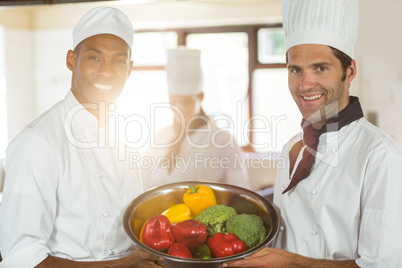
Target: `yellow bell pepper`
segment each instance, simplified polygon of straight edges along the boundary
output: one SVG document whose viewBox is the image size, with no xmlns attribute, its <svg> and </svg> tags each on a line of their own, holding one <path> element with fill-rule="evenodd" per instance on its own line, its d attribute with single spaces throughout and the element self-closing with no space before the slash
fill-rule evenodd
<svg viewBox="0 0 402 268">
<path fill-rule="evenodd" d="M 142 236 L 143 234 L 143 232 L 145 225 L 148 221 L 149 220 L 146 220 L 141 229 L 139 238 L 140 242 L 143 242 Z"/>
<path fill-rule="evenodd" d="M 163 212 L 162 215 L 165 215 L 169 220 L 172 225 L 186 220 L 192 219 L 191 215 L 191 211 L 189 207 L 187 205 L 183 204 L 178 204 L 171 207 Z"/>
<path fill-rule="evenodd" d="M 193 187 L 190 187 L 184 195 L 183 198 L 183 202 L 190 208 L 192 213 L 195 217 L 199 215 L 203 210 L 210 206 L 216 205 L 216 199 L 213 190 L 209 186 L 205 185 L 197 185 Z"/>
</svg>

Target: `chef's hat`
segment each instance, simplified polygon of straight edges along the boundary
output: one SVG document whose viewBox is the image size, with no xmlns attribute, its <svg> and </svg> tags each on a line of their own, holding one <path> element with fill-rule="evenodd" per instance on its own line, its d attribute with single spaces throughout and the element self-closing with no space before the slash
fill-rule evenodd
<svg viewBox="0 0 402 268">
<path fill-rule="evenodd" d="M 119 10 L 112 7 L 107 7 L 101 6 L 95 8 L 91 10 L 82 17 L 79 21 L 75 27 L 73 31 L 73 49 L 75 49 L 78 44 L 85 39 L 92 36 L 100 34 L 111 34 L 121 38 L 128 44 L 131 51 L 133 42 L 133 28 L 131 23 L 127 16 Z"/>
<path fill-rule="evenodd" d="M 353 59 L 354 45 L 357 39 L 358 27 L 358 0 L 283 0 L 283 26 L 284 30 L 286 51 L 291 47 L 302 44 L 319 44 L 331 46 L 343 52 Z"/>
<path fill-rule="evenodd" d="M 168 90 L 169 94 L 188 95 L 196 95 L 202 92 L 202 74 L 200 62 L 200 57 L 201 51 L 197 49 L 190 49 L 183 47 L 179 47 L 175 49 L 171 49 L 167 51 L 167 62 L 166 66 L 167 76 Z"/>
</svg>

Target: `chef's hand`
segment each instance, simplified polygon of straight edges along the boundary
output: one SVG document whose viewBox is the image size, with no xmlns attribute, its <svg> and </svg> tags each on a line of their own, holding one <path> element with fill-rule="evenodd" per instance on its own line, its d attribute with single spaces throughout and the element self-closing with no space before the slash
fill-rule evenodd
<svg viewBox="0 0 402 268">
<path fill-rule="evenodd" d="M 273 267 L 277 268 L 282 267 L 289 267 L 291 262 L 291 258 L 295 255 L 284 250 L 276 248 L 267 247 L 251 255 L 239 260 L 228 262 L 223 263 L 221 267 Z"/>
<path fill-rule="evenodd" d="M 101 261 L 87 262 L 80 262 L 52 256 L 49 256 L 36 267 L 51 268 L 55 267 L 62 268 L 78 267 L 82 268 L 86 267 L 91 268 L 108 267 L 131 268 L 171 268 L 167 264 L 163 263 L 163 259 L 139 249 L 137 249 L 128 256 L 118 259 Z"/>
<path fill-rule="evenodd" d="M 267 247 L 249 256 L 248 256 L 243 259 L 230 262 L 223 263 L 221 267 L 261 267 L 268 268 L 297 267 L 314 267 L 337 268 L 341 267 L 344 268 L 356 268 L 358 267 L 354 260 L 345 260 L 339 261 L 320 259 L 316 259 L 310 258 L 300 255 L 288 252 L 282 249 Z"/>
<path fill-rule="evenodd" d="M 141 249 L 136 249 L 138 250 L 133 251 L 131 255 L 127 257 L 130 261 L 131 265 L 131 267 L 136 268 L 152 268 L 161 267 L 166 268 L 170 267 L 167 264 L 163 263 L 163 258 L 158 257 L 145 251 Z"/>
</svg>

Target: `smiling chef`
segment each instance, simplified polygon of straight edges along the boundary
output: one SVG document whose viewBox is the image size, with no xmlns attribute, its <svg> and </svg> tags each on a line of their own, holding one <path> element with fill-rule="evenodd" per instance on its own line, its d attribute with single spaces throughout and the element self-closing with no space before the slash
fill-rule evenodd
<svg viewBox="0 0 402 268">
<path fill-rule="evenodd" d="M 91 10 L 80 19 L 73 32 L 73 49 L 67 52 L 66 63 L 68 68 L 72 73 L 72 85 L 65 98 L 26 127 L 8 146 L 6 158 L 6 176 L 0 218 L 0 250 L 4 260 L 0 263 L 0 267 L 135 267 L 165 267 L 159 258 L 136 248 L 135 244 L 126 234 L 123 227 L 122 216 L 127 204 L 141 193 L 141 184 L 138 173 L 129 169 L 128 161 L 119 157 L 119 148 L 104 142 L 104 138 L 99 133 L 107 133 L 112 135 L 113 129 L 109 127 L 105 118 L 109 118 L 108 109 L 120 94 L 132 69 L 131 57 L 133 38 L 133 27 L 128 17 L 119 10 L 111 7 L 98 7 Z"/>
<path fill-rule="evenodd" d="M 283 155 L 287 160 L 288 164 L 287 168 L 278 170 L 274 196 L 274 203 L 280 214 L 280 228 L 272 249 L 268 247 L 245 259 L 222 264 L 223 267 L 401 267 L 402 259 L 402 227 L 402 151 L 390 137 L 365 119 L 358 98 L 349 95 L 349 87 L 356 75 L 356 64 L 354 58 L 354 45 L 357 38 L 358 22 L 358 0 L 283 0 L 283 14 L 288 72 L 288 83 L 290 91 L 302 115 L 302 132 L 291 139 L 283 148 Z"/>
</svg>

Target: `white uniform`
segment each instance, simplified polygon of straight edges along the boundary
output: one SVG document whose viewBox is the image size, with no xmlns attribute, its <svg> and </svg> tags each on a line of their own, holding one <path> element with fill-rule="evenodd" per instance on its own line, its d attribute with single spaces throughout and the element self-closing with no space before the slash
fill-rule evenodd
<svg viewBox="0 0 402 268">
<path fill-rule="evenodd" d="M 138 171 L 130 169 L 122 154 L 118 156 L 119 147 L 112 148 L 107 145 L 115 143 L 97 136 L 106 129 L 98 129 L 97 119 L 81 106 L 70 91 L 64 100 L 57 104 L 27 127 L 12 141 L 7 150 L 6 167 L 6 177 L 0 217 L 0 247 L 3 260 L 0 267 L 33 267 L 44 260 L 48 255 L 80 261 L 93 261 L 118 258 L 127 255 L 135 249 L 135 245 L 126 234 L 122 224 L 123 213 L 127 204 L 135 197 L 141 193 L 141 188 Z M 90 149 L 81 147 L 95 147 Z"/>
<path fill-rule="evenodd" d="M 366 267 L 400 267 L 402 260 L 401 254 L 402 250 L 402 212 L 402 152 L 396 143 L 387 135 L 363 118 L 344 127 L 338 132 L 331 132 L 324 134 L 320 137 L 317 158 L 310 176 L 300 182 L 295 188 L 282 195 L 282 191 L 289 185 L 289 168 L 279 170 L 275 186 L 274 203 L 280 213 L 280 230 L 276 239 L 275 246 L 302 255 L 315 258 L 337 260 L 356 259 L 357 266 Z M 292 145 L 302 138 L 300 134 L 288 142 L 283 151 L 284 157 L 288 160 L 288 153 Z M 300 161 L 301 152 L 296 164 Z"/>
<path fill-rule="evenodd" d="M 234 139 L 229 133 L 218 128 L 214 122 L 210 120 L 209 129 L 200 128 L 186 137 L 182 144 L 174 167 L 169 174 L 167 166 L 162 164 L 163 161 L 166 157 L 168 150 L 167 146 L 175 137 L 173 126 L 170 126 L 159 131 L 155 134 L 155 144 L 160 145 L 165 145 L 164 148 L 155 148 L 155 146 L 150 146 L 145 153 L 143 157 L 149 165 L 143 165 L 142 174 L 142 178 L 144 189 L 148 189 L 152 187 L 182 181 L 204 181 L 217 182 L 231 184 L 246 188 L 250 188 L 246 171 L 243 161 L 243 156 Z"/>
</svg>

